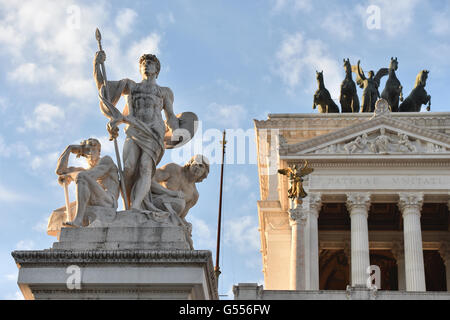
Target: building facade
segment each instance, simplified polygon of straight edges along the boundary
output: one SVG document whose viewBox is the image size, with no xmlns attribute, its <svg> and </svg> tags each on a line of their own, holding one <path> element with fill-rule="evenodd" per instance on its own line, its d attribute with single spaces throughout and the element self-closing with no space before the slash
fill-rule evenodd
<svg viewBox="0 0 450 320">
<path fill-rule="evenodd" d="M 355 290 L 364 292 L 357 297 L 368 298 L 374 290 L 386 298 L 429 298 L 450 299 L 450 245 L 449 219 L 450 197 L 450 113 L 391 113 L 384 100 L 379 100 L 375 113 L 319 114 L 270 114 L 267 120 L 255 121 L 261 201 L 257 202 L 265 287 L 248 284 L 235 285 L 235 298 L 299 299 L 314 298 L 349 298 Z M 304 178 L 303 186 L 308 195 L 294 211 L 288 197 L 289 182 L 287 177 L 277 173 L 278 169 L 286 168 L 295 164 L 301 164 L 305 159 L 314 171 Z"/>
</svg>

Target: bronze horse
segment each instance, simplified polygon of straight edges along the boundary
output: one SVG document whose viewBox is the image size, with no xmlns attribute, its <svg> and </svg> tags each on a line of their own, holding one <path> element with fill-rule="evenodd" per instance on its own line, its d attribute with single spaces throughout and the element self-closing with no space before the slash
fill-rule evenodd
<svg viewBox="0 0 450 320">
<path fill-rule="evenodd" d="M 332 99 L 329 91 L 325 88 L 323 78 L 323 71 L 319 72 L 316 71 L 316 77 L 318 84 L 318 90 L 314 93 L 313 108 L 314 110 L 318 104 L 319 108 L 318 109 L 320 113 L 339 113 L 339 109 L 335 102 Z"/>
<path fill-rule="evenodd" d="M 428 76 L 429 70 L 423 70 L 416 76 L 415 86 L 408 97 L 400 104 L 399 109 L 400 112 L 420 112 L 422 104 L 428 104 L 427 111 L 430 111 L 431 103 L 431 96 L 427 94 L 426 89 L 425 91 L 426 81 Z"/>
<path fill-rule="evenodd" d="M 398 68 L 398 61 L 396 56 L 395 60 L 392 56 L 391 61 L 389 67 L 389 76 L 386 82 L 385 88 L 380 96 L 387 101 L 390 107 L 392 112 L 398 112 L 399 101 L 403 101 L 403 95 L 402 90 L 403 88 L 395 73 Z"/>
<path fill-rule="evenodd" d="M 359 99 L 357 93 L 356 85 L 352 78 L 352 67 L 350 63 L 349 59 L 343 59 L 344 67 L 346 74 L 345 78 L 341 84 L 340 93 L 340 101 L 342 113 L 352 112 L 356 113 L 360 111 L 360 106 Z"/>
</svg>

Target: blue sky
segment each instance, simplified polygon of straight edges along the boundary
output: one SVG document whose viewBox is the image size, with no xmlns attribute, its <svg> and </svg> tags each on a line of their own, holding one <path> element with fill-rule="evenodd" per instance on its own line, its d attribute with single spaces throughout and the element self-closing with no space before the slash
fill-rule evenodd
<svg viewBox="0 0 450 320">
<path fill-rule="evenodd" d="M 58 156 L 68 144 L 76 143 L 88 137 L 97 137 L 103 142 L 103 153 L 113 155 L 113 145 L 107 139 L 106 120 L 99 110 L 96 90 L 92 77 L 92 60 L 97 48 L 94 33 L 97 26 L 102 30 L 104 49 L 107 55 L 106 68 L 109 80 L 128 78 L 139 80 L 137 60 L 142 53 L 156 53 L 163 65 L 157 83 L 171 88 L 175 94 L 174 112 L 193 111 L 203 120 L 199 138 L 211 135 L 209 140 L 203 140 L 203 146 L 219 150 L 218 138 L 222 129 L 253 130 L 253 119 L 264 119 L 268 113 L 312 113 L 312 98 L 316 87 L 315 70 L 324 70 L 325 84 L 334 99 L 338 99 L 339 86 L 344 77 L 342 58 L 349 58 L 353 65 L 360 59 L 365 71 L 388 66 L 391 56 L 398 57 L 399 67 L 397 75 L 403 85 L 405 97 L 411 91 L 417 73 L 424 68 L 430 70 L 426 91 L 432 96 L 432 112 L 447 111 L 450 58 L 450 5 L 447 1 L 389 0 L 344 1 L 280 0 L 254 1 L 71 1 L 20 1 L 0 0 L 0 114 L 2 121 L 0 136 L 0 299 L 15 299 L 21 297 L 16 282 L 18 270 L 9 252 L 18 249 L 48 249 L 56 239 L 46 235 L 46 221 L 51 212 L 64 204 L 63 190 L 56 182 L 55 167 Z M 231 286 L 240 282 L 263 282 L 256 203 L 259 198 L 257 168 L 248 158 L 243 165 L 230 160 L 225 169 L 220 294 L 232 299 Z M 213 160 L 209 177 L 199 185 L 200 200 L 187 217 L 193 224 L 194 246 L 198 249 L 210 249 L 214 258 L 219 192 L 220 165 Z M 367 25 L 374 16 L 370 6 L 379 9 L 379 25 Z M 161 165 L 176 159 L 172 151 L 167 151 Z M 236 152 L 255 153 L 254 148 L 250 145 Z M 384 88 L 385 77 L 379 91 Z"/>
</svg>

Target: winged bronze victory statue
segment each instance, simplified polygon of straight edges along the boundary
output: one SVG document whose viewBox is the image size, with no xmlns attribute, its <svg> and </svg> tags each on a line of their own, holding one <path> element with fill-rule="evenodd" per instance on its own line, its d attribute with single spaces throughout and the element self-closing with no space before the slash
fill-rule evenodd
<svg viewBox="0 0 450 320">
<path fill-rule="evenodd" d="M 288 191 L 288 198 L 292 199 L 297 205 L 302 203 L 303 198 L 307 197 L 307 194 L 303 187 L 303 183 L 304 179 L 303 178 L 308 175 L 314 171 L 314 169 L 308 166 L 308 163 L 305 159 L 304 162 L 300 167 L 296 164 L 295 164 L 290 167 L 283 169 L 279 169 L 277 173 L 287 176 L 289 180 L 290 187 Z"/>
</svg>

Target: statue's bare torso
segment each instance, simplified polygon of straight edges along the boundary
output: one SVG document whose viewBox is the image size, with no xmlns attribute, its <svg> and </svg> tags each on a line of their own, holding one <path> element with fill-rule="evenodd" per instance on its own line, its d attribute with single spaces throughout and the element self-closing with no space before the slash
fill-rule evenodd
<svg viewBox="0 0 450 320">
<path fill-rule="evenodd" d="M 147 124 L 152 124 L 152 127 L 157 130 L 159 134 L 164 134 L 165 126 L 162 116 L 162 112 L 164 105 L 165 99 L 168 99 L 168 95 L 171 93 L 168 88 L 161 87 L 156 84 L 151 84 L 142 82 L 137 84 L 129 79 L 128 86 L 128 90 L 127 101 L 128 109 L 123 110 L 125 115 L 130 115 Z"/>
</svg>

